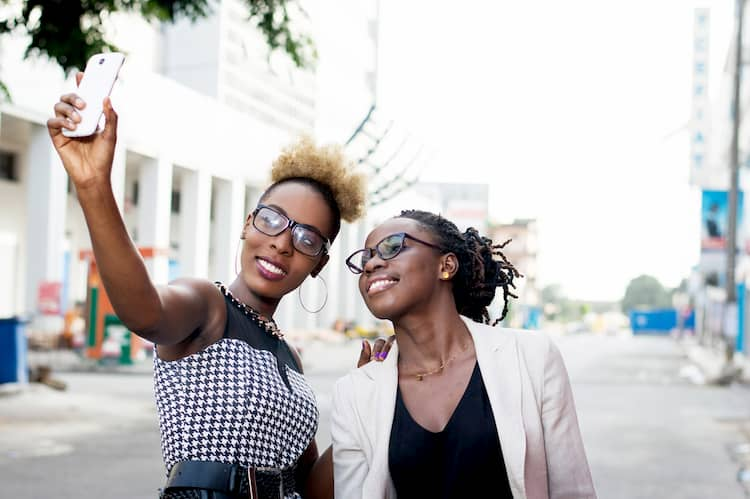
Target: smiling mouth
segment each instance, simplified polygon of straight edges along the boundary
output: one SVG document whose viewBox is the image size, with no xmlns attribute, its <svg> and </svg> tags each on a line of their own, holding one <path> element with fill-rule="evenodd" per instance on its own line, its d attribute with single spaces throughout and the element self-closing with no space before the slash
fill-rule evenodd
<svg viewBox="0 0 750 499">
<path fill-rule="evenodd" d="M 260 268 L 268 277 L 275 278 L 279 279 L 284 277 L 287 273 L 285 270 L 261 258 L 257 258 L 257 263 Z"/>
<path fill-rule="evenodd" d="M 372 295 L 386 290 L 392 287 L 397 284 L 398 280 L 390 279 L 380 279 L 372 281 L 368 286 L 367 291 L 368 295 Z"/>
</svg>

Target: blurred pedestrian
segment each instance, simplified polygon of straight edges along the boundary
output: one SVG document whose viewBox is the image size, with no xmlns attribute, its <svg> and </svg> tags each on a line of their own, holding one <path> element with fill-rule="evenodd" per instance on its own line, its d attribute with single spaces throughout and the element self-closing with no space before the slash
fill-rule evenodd
<svg viewBox="0 0 750 499">
<path fill-rule="evenodd" d="M 368 236 L 364 248 L 351 255 L 346 263 L 359 277 L 359 289 L 370 311 L 377 317 L 392 321 L 397 339 L 385 363 L 371 363 L 339 380 L 334 390 L 332 426 L 336 499 L 415 497 L 444 498 L 486 497 L 591 499 L 596 497 L 578 425 L 568 376 L 557 347 L 541 332 L 490 327 L 488 309 L 498 288 L 502 289 L 505 316 L 514 278 L 521 276 L 502 253 L 501 247 L 471 228 L 462 234 L 453 223 L 438 215 L 410 209 L 376 227 Z"/>
<path fill-rule="evenodd" d="M 282 153 L 272 167 L 272 182 L 242 227 L 239 273 L 229 285 L 185 277 L 158 287 L 150 279 L 143 260 L 129 236 L 114 197 L 110 179 L 117 132 L 117 116 L 109 99 L 104 99 L 105 128 L 91 137 L 70 139 L 62 134 L 63 129 L 75 130 L 85 103 L 74 93 L 64 95 L 54 107 L 55 116 L 47 122 L 51 139 L 75 187 L 87 224 L 102 281 L 119 319 L 133 332 L 156 344 L 154 384 L 160 425 L 162 452 L 168 475 L 162 498 L 206 498 L 279 497 L 292 498 L 330 495 L 330 452 L 321 460 L 314 438 L 319 422 L 314 392 L 306 381 L 298 355 L 285 340 L 273 317 L 281 298 L 300 286 L 307 277 L 316 278 L 329 260 L 329 248 L 339 231 L 341 219 L 352 221 L 363 212 L 364 190 L 362 177 L 349 171 L 340 148 L 318 148 L 307 138 Z M 359 363 L 370 361 L 370 344 L 364 345 Z M 315 465 L 323 471 L 314 475 L 311 471 Z"/>
</svg>

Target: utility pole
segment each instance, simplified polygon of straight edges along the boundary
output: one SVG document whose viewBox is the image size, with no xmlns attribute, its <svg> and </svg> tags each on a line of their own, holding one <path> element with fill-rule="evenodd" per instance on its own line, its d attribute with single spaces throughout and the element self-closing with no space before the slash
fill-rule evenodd
<svg viewBox="0 0 750 499">
<path fill-rule="evenodd" d="M 736 261 L 738 194 L 739 174 L 739 129 L 741 121 L 741 94 L 740 90 L 741 82 L 744 4 L 746 0 L 737 0 L 737 24 L 735 46 L 734 82 L 732 107 L 733 125 L 730 158 L 730 186 L 728 202 L 729 206 L 728 221 L 728 235 L 726 245 L 727 257 L 726 280 L 726 299 L 727 311 L 733 305 L 737 305 L 735 274 Z M 733 351 L 733 347 L 730 343 L 727 347 L 728 360 Z"/>
<path fill-rule="evenodd" d="M 742 44 L 743 19 L 744 9 L 744 0 L 737 0 L 737 23 L 735 51 L 733 100 L 732 107 L 733 125 L 730 158 L 730 174 L 728 239 L 726 244 L 727 256 L 727 279 L 726 286 L 727 303 L 736 303 L 736 288 L 735 277 L 737 233 L 737 221 L 739 170 L 739 129 L 741 118 L 740 100 L 741 96 L 740 88 L 741 84 Z"/>
</svg>

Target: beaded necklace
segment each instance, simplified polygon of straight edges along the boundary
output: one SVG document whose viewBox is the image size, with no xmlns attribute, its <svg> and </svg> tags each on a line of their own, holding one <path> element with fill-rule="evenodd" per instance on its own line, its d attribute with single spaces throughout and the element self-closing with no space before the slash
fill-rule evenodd
<svg viewBox="0 0 750 499">
<path fill-rule="evenodd" d="M 270 318 L 267 318 L 243 302 L 234 297 L 227 287 L 220 282 L 215 282 L 215 283 L 226 297 L 228 297 L 233 304 L 262 329 L 269 334 L 279 339 L 283 339 L 284 335 L 278 327 L 274 320 Z"/>
</svg>

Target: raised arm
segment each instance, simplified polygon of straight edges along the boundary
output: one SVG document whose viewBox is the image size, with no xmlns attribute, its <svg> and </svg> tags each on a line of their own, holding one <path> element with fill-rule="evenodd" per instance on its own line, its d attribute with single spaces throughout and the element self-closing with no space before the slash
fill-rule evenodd
<svg viewBox="0 0 750 499">
<path fill-rule="evenodd" d="M 143 259 L 129 236 L 114 197 L 110 178 L 117 136 L 117 116 L 108 97 L 104 100 L 105 129 L 89 137 L 71 138 L 62 135 L 63 128 L 74 130 L 80 119 L 78 111 L 86 105 L 75 93 L 63 95 L 54 108 L 55 116 L 47 121 L 50 137 L 74 186 L 86 220 L 98 268 L 105 288 L 117 315 L 130 330 L 151 341 L 162 344 L 177 344 L 203 328 L 211 320 L 210 305 L 222 297 L 208 285 L 191 280 L 179 282 L 172 286 L 157 288 L 150 279 Z M 83 76 L 79 72 L 77 82 Z"/>
</svg>

